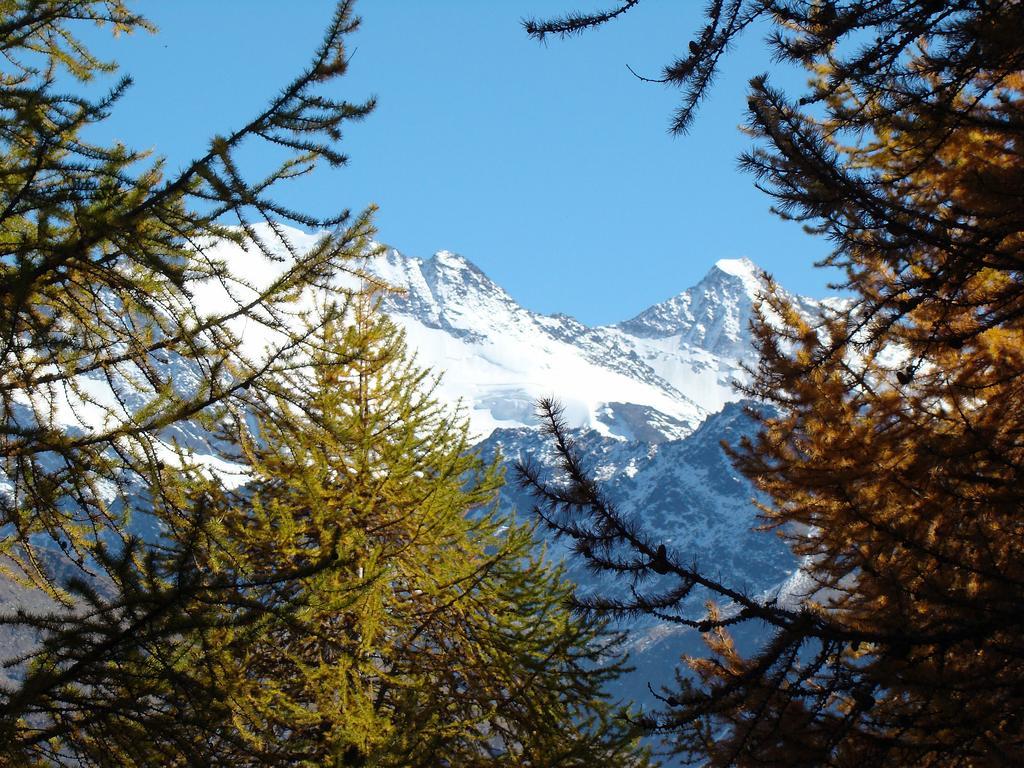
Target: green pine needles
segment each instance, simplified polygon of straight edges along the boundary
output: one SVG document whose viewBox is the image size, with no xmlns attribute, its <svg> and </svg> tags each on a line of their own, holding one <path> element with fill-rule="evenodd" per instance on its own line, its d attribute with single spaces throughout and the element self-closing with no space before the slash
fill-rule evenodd
<svg viewBox="0 0 1024 768">
<path fill-rule="evenodd" d="M 311 65 L 248 124 L 211 142 L 208 152 L 173 177 L 156 161 L 125 148 L 90 145 L 81 134 L 115 107 L 127 79 L 97 102 L 61 90 L 116 70 L 91 55 L 76 32 L 84 21 L 122 34 L 150 27 L 121 0 L 24 0 L 0 3 L 0 410 L 0 564 L 4 579 L 35 598 L 3 606 L 0 627 L 22 638 L 26 654 L 5 654 L 9 683 L 0 690 L 0 765 L 173 766 L 645 765 L 629 721 L 600 691 L 623 667 L 616 634 L 573 617 L 564 606 L 571 588 L 539 552 L 533 531 L 493 507 L 502 477 L 471 451 L 466 422 L 432 400 L 430 375 L 410 362 L 401 335 L 376 309 L 377 286 L 361 268 L 374 251 L 371 211 L 319 219 L 282 207 L 273 196 L 280 184 L 319 165 L 346 162 L 335 146 L 345 123 L 365 117 L 374 104 L 332 100 L 320 86 L 346 71 L 345 36 L 359 25 L 348 1 L 341 4 Z M 250 180 L 234 156 L 246 142 L 268 142 L 290 154 L 274 175 Z M 249 259 L 279 262 L 269 284 L 250 283 L 216 254 L 225 241 L 246 249 Z M 311 248 L 300 250 L 287 237 L 286 222 L 329 232 Z M 211 287 L 227 298 L 214 309 L 200 299 Z M 242 330 L 269 340 L 265 349 L 244 343 Z"/>
<path fill-rule="evenodd" d="M 321 766 L 361 756 L 376 765 L 537 765 L 632 764 L 630 738 L 601 697 L 601 685 L 618 673 L 617 638 L 572 617 L 563 606 L 570 591 L 559 573 L 537 556 L 533 531 L 491 508 L 501 480 L 496 465 L 485 466 L 468 450 L 467 427 L 430 398 L 427 374 L 409 362 L 400 336 L 391 324 L 368 309 L 369 300 L 359 296 L 347 326 L 328 324 L 320 331 L 325 355 L 315 361 L 311 381 L 294 377 L 264 404 L 257 438 L 242 447 L 255 476 L 244 492 L 224 500 L 231 510 L 218 536 L 226 545 L 217 567 L 259 574 L 268 566 L 316 570 L 307 577 L 277 586 L 274 600 L 297 606 L 295 611 L 261 617 L 256 652 L 233 668 L 240 702 L 233 710 L 246 716 L 240 727 L 247 739 Z"/>
</svg>

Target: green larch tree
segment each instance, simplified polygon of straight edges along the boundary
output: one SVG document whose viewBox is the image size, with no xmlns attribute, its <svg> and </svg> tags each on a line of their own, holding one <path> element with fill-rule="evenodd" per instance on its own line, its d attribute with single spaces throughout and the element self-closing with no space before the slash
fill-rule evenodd
<svg viewBox="0 0 1024 768">
<path fill-rule="evenodd" d="M 14 683 L 0 691 L 0 765 L 20 766 L 282 765 L 522 765 L 643 764 L 627 724 L 601 697 L 600 686 L 620 669 L 614 638 L 567 615 L 560 605 L 568 593 L 559 571 L 542 562 L 530 531 L 488 510 L 499 476 L 470 453 L 465 427 L 432 402 L 393 331 L 370 311 L 362 288 L 344 288 L 344 275 L 366 278 L 356 261 L 372 252 L 370 213 L 316 218 L 282 207 L 271 194 L 279 184 L 322 163 L 345 163 L 335 146 L 345 122 L 364 117 L 373 106 L 330 99 L 319 86 L 347 68 L 343 39 L 358 23 L 343 1 L 311 65 L 245 126 L 212 140 L 208 151 L 177 173 L 126 147 L 93 145 L 81 137 L 114 108 L 127 80 L 95 102 L 67 90 L 115 70 L 90 54 L 76 30 L 84 22 L 124 34 L 149 27 L 121 1 L 24 0 L 0 6 L 0 147 L 0 410 L 1 509 L 3 573 L 52 597 L 52 610 L 11 609 L 0 622 L 36 635 Z M 216 255 L 222 243 L 234 242 L 256 260 L 280 262 L 277 278 L 258 286 Z M 289 155 L 270 176 L 250 180 L 236 159 L 239 148 L 265 141 Z M 328 231 L 311 249 L 295 248 L 280 221 Z M 269 340 L 263 351 L 244 345 L 240 328 Z M 301 309 L 323 291 L 335 297 L 312 314 Z M 148 539 L 131 535 L 132 520 L 155 523 Z M 174 438 L 190 431 L 204 442 L 201 452 Z M 201 299 L 210 288 L 223 296 L 216 308 Z"/>
<path fill-rule="evenodd" d="M 279 587 L 274 599 L 300 607 L 286 614 L 270 613 L 256 624 L 226 631 L 222 640 L 229 648 L 239 633 L 259 635 L 236 660 L 233 709 L 240 734 L 283 762 L 313 765 L 643 765 L 630 724 L 605 699 L 600 689 L 621 670 L 616 636 L 572 617 L 563 605 L 570 591 L 559 570 L 544 561 L 532 530 L 493 508 L 501 479 L 497 464 L 485 465 L 471 450 L 467 422 L 432 399 L 432 379 L 407 356 L 401 333 L 361 296 L 353 304 L 348 322 L 329 322 L 317 338 L 321 350 L 310 368 L 289 378 L 256 409 L 258 428 L 240 447 L 254 478 L 230 501 L 211 566 L 254 576 L 272 565 L 298 571 L 327 561 L 333 565 Z"/>
<path fill-rule="evenodd" d="M 121 78 L 106 96 L 94 100 L 75 94 L 75 87 L 116 72 L 116 65 L 94 58 L 79 35 L 80 27 L 97 25 L 119 35 L 148 30 L 150 25 L 123 2 L 32 1 L 5 3 L 0 12 L 0 170 L 0 467 L 4 480 L 0 511 L 5 528 L 0 544 L 2 573 L 55 593 L 59 591 L 40 554 L 48 549 L 85 564 L 99 539 L 123 535 L 136 483 L 148 484 L 160 473 L 160 436 L 183 421 L 215 424 L 227 403 L 244 403 L 247 390 L 303 352 L 305 338 L 286 321 L 297 295 L 307 286 L 327 284 L 349 261 L 352 243 L 365 232 L 366 220 L 343 211 L 321 219 L 284 208 L 273 198 L 278 185 L 321 164 L 341 165 L 346 159 L 335 146 L 343 124 L 364 117 L 374 105 L 330 99 L 320 86 L 346 71 L 343 37 L 357 26 L 347 3 L 342 3 L 308 69 L 283 89 L 266 108 L 239 129 L 213 137 L 207 150 L 178 173 L 169 174 L 163 162 L 118 144 L 103 147 L 82 137 L 114 109 L 131 80 Z M 244 244 L 255 261 L 284 262 L 276 280 L 254 287 L 218 259 L 212 247 L 225 239 Z M 286 158 L 269 175 L 249 179 L 235 160 L 239 149 L 257 141 L 285 150 Z M 277 224 L 286 221 L 334 233 L 300 255 Z M 246 322 L 277 341 L 265 351 L 246 355 L 237 335 Z M 220 285 L 225 294 L 219 306 L 204 305 L 198 298 L 204 288 Z M 167 372 L 176 368 L 184 374 L 173 382 Z"/>
<path fill-rule="evenodd" d="M 0 6 L 0 333 L 0 567 L 4 577 L 50 596 L 51 609 L 9 607 L 0 618 L 6 629 L 39 640 L 32 658 L 3 658 L 16 681 L 0 692 L 0 761 L 14 765 L 62 762 L 150 765 L 178 754 L 199 765 L 225 709 L 215 669 L 191 664 L 196 648 L 176 643 L 188 631 L 220 619 L 211 608 L 238 601 L 239 621 L 249 621 L 269 609 L 262 601 L 243 603 L 248 584 L 235 584 L 194 567 L 211 547 L 212 504 L 221 481 L 171 438 L 189 425 L 208 433 L 233 410 L 246 409 L 273 377 L 309 356 L 309 326 L 293 321 L 298 299 L 312 288 L 330 285 L 365 252 L 370 217 L 342 211 L 320 218 L 284 208 L 275 199 L 278 186 L 323 164 L 342 165 L 346 158 L 336 147 L 343 125 L 368 115 L 373 102 L 352 103 L 327 96 L 321 86 L 345 72 L 344 37 L 358 25 L 348 2 L 341 2 L 309 66 L 246 124 L 212 139 L 207 150 L 177 173 L 169 174 L 162 161 L 119 145 L 101 146 L 83 137 L 106 117 L 130 83 L 126 77 L 98 100 L 79 93 L 117 67 L 93 56 L 79 34 L 84 26 L 124 34 L 151 29 L 147 21 L 121 1 L 25 0 Z M 244 245 L 251 259 L 277 265 L 277 276 L 266 285 L 251 284 L 216 255 L 223 241 Z M 252 179 L 235 160 L 240 148 L 266 142 L 284 159 L 272 172 Z M 297 250 L 279 221 L 329 231 L 313 248 Z M 238 335 L 244 326 L 272 340 L 263 350 L 247 350 Z M 151 522 L 160 535 L 145 544 L 131 534 L 130 522 Z M 224 294 L 215 307 L 200 300 L 210 287 Z M 279 568 L 270 581 L 286 581 L 296 575 Z M 134 737 L 130 754 L 114 748 Z"/>
</svg>

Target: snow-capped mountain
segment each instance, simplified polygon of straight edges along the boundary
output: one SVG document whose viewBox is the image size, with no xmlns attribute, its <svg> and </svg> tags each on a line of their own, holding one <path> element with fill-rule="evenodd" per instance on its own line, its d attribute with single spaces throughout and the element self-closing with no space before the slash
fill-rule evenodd
<svg viewBox="0 0 1024 768">
<path fill-rule="evenodd" d="M 763 285 L 756 266 L 747 259 L 718 261 L 699 284 L 617 325 L 588 327 L 565 315 L 541 315 L 524 309 L 469 261 L 444 250 L 427 259 L 407 258 L 393 249 L 368 267 L 390 284 L 406 291 L 386 298 L 385 310 L 402 326 L 421 363 L 444 372 L 438 394 L 452 402 L 462 401 L 476 433 L 484 438 L 495 429 L 533 425 L 537 398 L 553 394 L 561 400 L 571 423 L 619 439 L 655 442 L 682 438 L 736 397 L 731 382 L 743 375 L 741 364 L 752 357 L 748 329 L 754 302 Z"/>
<path fill-rule="evenodd" d="M 754 489 L 731 466 L 719 443 L 734 443 L 754 429 L 732 385 L 754 358 L 748 327 L 763 281 L 756 266 L 747 259 L 717 261 L 699 283 L 621 323 L 591 328 L 566 315 L 543 315 L 527 310 L 465 258 L 444 250 L 427 259 L 410 258 L 390 249 L 364 267 L 401 292 L 385 294 L 383 308 L 404 331 L 418 362 L 441 376 L 435 396 L 465 410 L 484 456 L 501 456 L 508 463 L 527 456 L 544 464 L 552 455 L 534 416 L 537 400 L 548 395 L 559 399 L 594 475 L 618 508 L 641 519 L 647 531 L 685 560 L 703 565 L 732 585 L 756 594 L 774 589 L 794 573 L 796 562 L 778 537 L 758 531 Z M 631 638 L 637 672 L 622 684 L 620 692 L 642 699 L 653 676 L 663 678 L 683 652 L 699 652 L 700 636 L 688 629 L 668 629 L 648 623 L 634 626 Z M 252 281 L 251 292 L 284 268 L 277 262 L 260 265 L 234 243 L 217 244 L 216 256 Z M 203 462 L 209 436 L 180 425 L 167 439 L 195 450 L 194 459 Z M 258 357 L 271 342 L 254 323 L 236 328 L 247 351 Z M 110 417 L 105 411 L 93 414 L 79 407 L 67 409 L 66 429 L 87 429 Z M 528 515 L 532 500 L 510 482 L 501 494 L 504 507 Z M 596 581 L 578 563 L 568 562 L 569 573 L 584 590 L 616 589 Z M 215 308 L 225 301 L 217 285 L 210 285 L 196 300 Z M 210 453 L 209 468 L 234 483 L 245 482 L 234 467 L 219 466 Z M 290 237 L 296 249 L 313 246 L 318 236 L 296 231 Z M 94 401 L 105 403 L 101 374 L 82 383 L 95 388 Z M 821 302 L 793 298 L 801 310 L 810 314 L 820 311 Z M 187 386 L 188 370 L 170 373 L 178 386 Z M 0 607 L 28 599 L 0 596 Z M 556 543 L 549 551 L 557 556 L 562 551 Z M 150 537 L 156 530 L 139 530 Z"/>
<path fill-rule="evenodd" d="M 789 548 L 776 534 L 759 530 L 753 488 L 731 465 L 720 443 L 736 444 L 742 436 L 753 433 L 754 425 L 741 403 L 729 403 L 686 438 L 659 443 L 629 442 L 602 436 L 593 430 L 578 429 L 573 437 L 589 471 L 600 483 L 603 494 L 622 512 L 639 520 L 650 540 L 664 543 L 670 553 L 684 563 L 697 565 L 704 573 L 746 594 L 767 596 L 799 588 L 791 584 L 801 573 Z M 697 630 L 641 616 L 624 625 L 632 670 L 614 683 L 610 691 L 614 696 L 646 706 L 656 705 L 647 686 L 668 683 L 684 655 L 704 656 L 707 648 Z M 508 463 L 526 459 L 548 465 L 553 461 L 552 445 L 534 428 L 498 429 L 479 446 L 485 458 L 500 456 Z M 629 600 L 629 580 L 596 576 L 580 558 L 572 555 L 565 560 L 567 574 L 583 592 Z M 529 517 L 534 501 L 529 493 L 510 481 L 501 491 L 501 506 Z M 743 649 L 766 628 L 740 624 L 734 637 Z M 701 615 L 709 595 L 697 589 L 686 602 L 690 617 Z M 549 542 L 548 555 L 564 558 L 567 542 Z M 669 585 L 666 581 L 646 584 L 653 593 Z"/>
<path fill-rule="evenodd" d="M 522 458 L 551 465 L 552 447 L 536 425 L 534 411 L 537 398 L 553 395 L 562 402 L 580 451 L 606 496 L 623 512 L 638 519 L 652 539 L 662 542 L 683 561 L 695 563 L 728 585 L 752 594 L 770 594 L 798 575 L 798 564 L 785 543 L 772 533 L 760 531 L 753 486 L 733 468 L 720 443 L 735 444 L 755 430 L 732 384 L 755 359 L 749 328 L 755 303 L 765 284 L 757 267 L 747 259 L 717 261 L 698 284 L 619 324 L 591 328 L 565 315 L 546 316 L 528 311 L 466 259 L 445 251 L 427 259 L 408 258 L 393 250 L 369 267 L 387 282 L 406 291 L 386 298 L 384 308 L 403 329 L 420 362 L 442 373 L 439 396 L 466 409 L 485 457 L 499 456 L 510 466 Z M 641 619 L 627 627 L 633 671 L 614 686 L 616 696 L 651 704 L 649 682 L 663 681 L 684 654 L 703 654 L 701 635 L 691 629 Z M 576 558 L 566 561 L 568 574 L 583 591 L 622 592 L 628 585 L 600 580 Z M 511 481 L 502 490 L 502 506 L 528 516 L 534 501 Z M 822 302 L 790 296 L 801 312 L 819 314 Z M 694 595 L 690 610 L 701 612 L 706 595 Z M 567 551 L 555 541 L 547 551 L 558 558 Z M 752 631 L 744 625 L 739 641 Z"/>
</svg>

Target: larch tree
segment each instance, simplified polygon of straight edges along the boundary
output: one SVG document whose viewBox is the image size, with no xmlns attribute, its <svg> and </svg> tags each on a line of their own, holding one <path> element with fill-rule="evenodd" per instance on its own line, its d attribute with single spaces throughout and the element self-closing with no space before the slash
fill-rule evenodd
<svg viewBox="0 0 1024 768">
<path fill-rule="evenodd" d="M 367 302 L 376 285 L 363 267 L 375 249 L 369 211 L 317 219 L 275 202 L 277 185 L 319 165 L 346 162 L 335 145 L 346 122 L 364 117 L 373 106 L 331 99 L 320 87 L 347 69 L 343 40 L 359 23 L 342 1 L 311 66 L 243 128 L 212 140 L 207 153 L 169 178 L 162 163 L 122 147 L 93 145 L 81 137 L 114 107 L 128 80 L 95 103 L 65 90 L 116 69 L 91 55 L 76 31 L 83 22 L 126 34 L 149 26 L 119 0 L 11 2 L 0 8 L 3 86 L 0 90 L 0 334 L 0 514 L 3 575 L 50 596 L 50 608 L 7 607 L 0 624 L 33 636 L 29 653 L 3 661 L 18 669 L 0 693 L 0 766 L 283 765 L 644 765 L 630 725 L 599 691 L 621 667 L 615 637 L 564 612 L 567 584 L 536 552 L 532 532 L 489 508 L 500 477 L 470 453 L 466 427 L 430 399 L 425 375 L 406 360 L 402 342 Z M 263 141 L 290 155 L 274 173 L 250 180 L 235 157 L 241 146 Z M 222 249 L 227 243 L 275 269 L 269 282 L 257 284 Z M 309 249 L 293 243 L 283 222 L 328 231 Z"/>
<path fill-rule="evenodd" d="M 0 694 L 0 762 L 15 765 L 63 763 L 148 765 L 176 758 L 205 765 L 204 744 L 224 719 L 223 693 L 213 672 L 201 687 L 182 674 L 187 655 L 175 640 L 205 622 L 219 621 L 212 608 L 236 601 L 240 622 L 251 622 L 269 606 L 244 600 L 247 586 L 195 568 L 198 557 L 213 546 L 211 495 L 221 481 L 180 438 L 210 433 L 230 412 L 247 409 L 270 382 L 310 355 L 310 327 L 294 320 L 304 293 L 334 284 L 366 251 L 370 215 L 342 211 L 319 219 L 276 202 L 278 186 L 323 164 L 342 165 L 347 159 L 335 147 L 345 124 L 368 115 L 373 102 L 351 103 L 326 95 L 323 84 L 343 74 L 348 64 L 342 41 L 358 24 L 347 1 L 340 4 L 309 66 L 243 127 L 212 139 L 208 150 L 178 173 L 168 175 L 163 162 L 119 145 L 102 146 L 83 137 L 115 107 L 131 80 L 121 79 L 104 98 L 90 99 L 75 92 L 117 68 L 90 53 L 80 34 L 88 26 L 123 34 L 151 29 L 145 19 L 118 0 L 7 2 L 0 11 L 0 244 L 0 566 L 4 577 L 50 595 L 51 609 L 6 606 L 3 627 L 38 641 L 29 657 L 2 659 L 20 670 Z M 265 285 L 253 285 L 216 255 L 224 241 L 244 246 L 252 260 L 275 265 L 277 276 Z M 235 161 L 240 148 L 263 142 L 284 158 L 278 168 L 252 179 Z M 281 222 L 329 231 L 314 247 L 300 251 L 291 243 Z M 243 326 L 269 340 L 257 351 L 240 343 Z M 136 735 L 135 759 L 114 747 Z M 160 532 L 145 543 L 132 533 L 145 526 Z M 280 583 L 301 575 L 281 568 L 272 575 Z M 201 299 L 210 288 L 221 293 L 216 306 Z"/>
<path fill-rule="evenodd" d="M 534 467 L 524 467 L 524 480 L 541 495 L 543 516 L 596 568 L 633 580 L 635 598 L 581 600 L 584 612 L 649 613 L 705 632 L 711 653 L 661 694 L 665 708 L 645 724 L 675 742 L 679 752 L 712 765 L 959 766 L 1013 765 L 1024 761 L 1024 637 L 1019 608 L 1024 603 L 1022 385 L 1024 125 L 1024 6 L 1018 2 L 743 2 L 711 3 L 707 25 L 690 46 L 690 55 L 666 69 L 665 79 L 689 88 L 674 128 L 684 130 L 730 40 L 758 18 L 773 24 L 770 43 L 778 56 L 807 66 L 810 89 L 797 99 L 772 88 L 766 75 L 752 79 L 748 130 L 761 142 L 742 161 L 777 202 L 779 214 L 802 221 L 835 245 L 825 263 L 846 269 L 848 302 L 813 319 L 801 315 L 771 284 L 753 326 L 761 360 L 744 391 L 776 407 L 763 410 L 759 436 L 732 448 L 737 465 L 766 496 L 763 518 L 801 554 L 810 588 L 787 599 L 757 599 L 713 577 L 645 534 L 641 525 L 609 504 L 585 472 L 555 408 L 548 404 L 548 419 L 569 483 L 552 487 Z M 573 16 L 529 27 L 537 35 L 578 31 L 640 4 L 632 1 L 603 16 Z M 743 655 L 732 642 L 730 627 L 762 621 L 769 629 L 759 647 Z M 705 612 L 685 609 L 684 600 L 698 592 L 715 600 Z"/>
<path fill-rule="evenodd" d="M 347 210 L 323 219 L 284 209 L 272 196 L 278 184 L 321 163 L 344 164 L 345 158 L 334 146 L 344 123 L 364 117 L 373 105 L 330 100 L 318 86 L 346 70 L 342 38 L 356 26 L 347 3 L 341 6 L 309 68 L 244 127 L 212 139 L 207 152 L 171 177 L 162 163 L 120 145 L 100 146 L 81 138 L 88 127 L 103 120 L 131 82 L 125 77 L 104 97 L 93 102 L 64 89 L 117 70 L 94 57 L 77 34 L 81 25 L 98 24 L 117 34 L 149 29 L 147 22 L 121 2 L 52 2 L 10 2 L 3 10 L 0 45 L 6 60 L 0 92 L 3 257 L 0 261 L 0 407 L 4 413 L 0 447 L 5 481 L 0 510 L 10 533 L 2 541 L 3 572 L 47 589 L 56 587 L 41 561 L 40 548 L 51 548 L 83 562 L 102 533 L 123 530 L 135 479 L 153 477 L 161 459 L 156 443 L 164 429 L 188 419 L 215 421 L 224 403 L 244 401 L 246 389 L 300 353 L 305 342 L 286 322 L 297 292 L 310 285 L 326 284 L 352 256 L 350 244 L 366 230 L 366 217 L 352 218 Z M 217 258 L 210 248 L 224 238 L 245 244 L 254 260 L 289 261 L 276 280 L 255 290 Z M 256 141 L 287 149 L 290 156 L 269 176 L 248 180 L 234 160 L 239 147 Z M 276 225 L 285 221 L 338 232 L 300 255 Z M 244 355 L 236 333 L 244 322 L 278 333 L 277 344 L 256 356 Z M 210 284 L 224 286 L 227 295 L 221 307 L 204 306 L 195 295 Z M 166 372 L 176 365 L 188 371 L 190 386 L 170 380 Z M 269 229 L 253 229 L 255 222 L 268 222 Z"/>
<path fill-rule="evenodd" d="M 298 571 L 328 560 L 338 565 L 276 587 L 286 593 L 274 599 L 302 607 L 224 632 L 221 642 L 230 647 L 237 632 L 259 634 L 244 658 L 236 654 L 234 704 L 240 736 L 271 751 L 269 764 L 416 766 L 453 765 L 645 765 L 634 729 L 620 711 L 606 703 L 601 687 L 620 672 L 619 637 L 572 616 L 564 604 L 571 589 L 558 570 L 545 562 L 532 530 L 493 508 L 501 479 L 497 463 L 487 466 L 470 449 L 468 423 L 431 398 L 431 378 L 408 357 L 400 331 L 359 298 L 347 324 L 329 323 L 318 337 L 322 352 L 306 375 L 292 376 L 258 410 L 256 435 L 240 447 L 254 476 L 241 493 L 224 500 L 223 550 L 213 556 L 213 569 L 242 570 L 253 583 L 271 565 Z"/>
</svg>

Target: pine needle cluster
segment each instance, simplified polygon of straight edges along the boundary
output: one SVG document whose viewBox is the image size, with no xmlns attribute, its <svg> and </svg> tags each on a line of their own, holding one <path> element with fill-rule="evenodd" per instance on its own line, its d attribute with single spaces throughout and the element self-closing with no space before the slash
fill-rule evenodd
<svg viewBox="0 0 1024 768">
<path fill-rule="evenodd" d="M 829 238 L 835 248 L 824 263 L 845 269 L 848 298 L 813 318 L 801 314 L 770 281 L 753 328 L 761 359 L 744 392 L 765 402 L 759 436 L 731 448 L 737 467 L 767 496 L 763 519 L 802 556 L 806 589 L 769 598 L 747 595 L 686 560 L 686 551 L 669 551 L 606 500 L 586 474 L 555 408 L 546 405 L 548 424 L 562 458 L 566 484 L 553 486 L 528 466 L 522 477 L 540 495 L 543 516 L 596 568 L 630 579 L 632 599 L 581 601 L 585 613 L 649 614 L 704 632 L 710 651 L 661 694 L 665 709 L 648 723 L 688 756 L 712 765 L 991 766 L 1024 763 L 1024 635 L 1019 608 L 1024 602 L 1022 389 L 1022 254 L 1024 167 L 1024 7 L 1018 2 L 736 2 L 713 2 L 687 57 L 666 69 L 665 80 L 689 89 L 674 128 L 684 130 L 729 42 L 758 18 L 771 23 L 769 42 L 777 56 L 806 66 L 810 87 L 799 99 L 772 88 L 766 75 L 752 79 L 747 129 L 760 143 L 741 161 L 776 200 L 778 212 Z M 571 33 L 604 22 L 605 18 L 577 16 L 528 26 L 532 34 Z M 764 624 L 763 643 L 744 653 L 737 648 L 730 629 L 747 622 Z M 697 590 L 716 601 L 696 612 L 685 600 Z"/>
<path fill-rule="evenodd" d="M 501 475 L 472 453 L 466 423 L 433 401 L 429 376 L 410 363 L 400 333 L 377 313 L 374 293 L 381 288 L 362 268 L 376 251 L 370 210 L 316 218 L 278 203 L 279 186 L 320 166 L 346 163 L 336 144 L 345 125 L 369 115 L 373 101 L 354 103 L 329 97 L 322 86 L 347 70 L 344 41 L 360 22 L 342 1 L 309 67 L 242 128 L 211 140 L 208 151 L 174 175 L 157 158 L 83 138 L 113 109 L 130 83 L 126 78 L 97 101 L 75 94 L 76 87 L 117 70 L 89 53 L 80 33 L 85 24 L 123 35 L 151 28 L 121 0 L 23 0 L 0 5 L 0 512 L 1 576 L 45 598 L 6 606 L 0 624 L 26 641 L 28 653 L 3 657 L 9 682 L 0 691 L 0 766 L 645 765 L 631 725 L 600 691 L 623 667 L 618 637 L 567 613 L 568 584 L 538 551 L 533 531 L 492 508 Z M 251 143 L 266 143 L 286 159 L 268 177 L 248 178 L 238 152 Z M 219 255 L 230 244 L 274 276 L 259 284 Z M 292 243 L 285 223 L 326 232 L 310 249 Z"/>
</svg>

